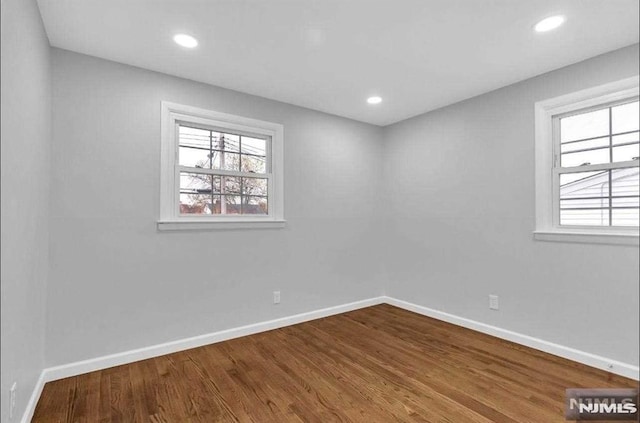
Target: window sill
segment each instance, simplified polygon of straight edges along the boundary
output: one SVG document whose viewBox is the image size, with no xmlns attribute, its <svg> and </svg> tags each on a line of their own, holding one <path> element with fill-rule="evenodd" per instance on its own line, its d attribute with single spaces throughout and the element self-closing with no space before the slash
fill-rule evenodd
<svg viewBox="0 0 640 423">
<path fill-rule="evenodd" d="M 161 220 L 157 222 L 158 231 L 165 231 L 214 230 L 247 229 L 264 229 L 283 228 L 286 224 L 286 220 L 230 220 L 226 221 L 207 221 L 185 220 Z"/>
<path fill-rule="evenodd" d="M 616 233 L 608 232 L 599 233 L 580 231 L 550 231 L 534 231 L 534 239 L 540 241 L 563 242 L 597 244 L 622 245 L 639 246 L 639 237 L 638 233 Z"/>
</svg>

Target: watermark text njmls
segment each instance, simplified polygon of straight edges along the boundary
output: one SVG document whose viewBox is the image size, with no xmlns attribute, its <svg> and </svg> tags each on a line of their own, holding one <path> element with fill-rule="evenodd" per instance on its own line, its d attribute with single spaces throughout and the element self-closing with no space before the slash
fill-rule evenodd
<svg viewBox="0 0 640 423">
<path fill-rule="evenodd" d="M 575 388 L 566 390 L 565 414 L 566 420 L 579 420 L 583 421 L 596 420 L 633 421 L 637 421 L 638 417 L 638 390 L 632 389 L 580 389 Z"/>
</svg>

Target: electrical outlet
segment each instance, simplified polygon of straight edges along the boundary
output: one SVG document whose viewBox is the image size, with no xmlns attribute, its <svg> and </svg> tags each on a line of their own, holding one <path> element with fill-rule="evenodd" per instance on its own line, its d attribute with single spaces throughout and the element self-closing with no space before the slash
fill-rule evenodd
<svg viewBox="0 0 640 423">
<path fill-rule="evenodd" d="M 275 304 L 279 304 L 281 300 L 280 293 L 280 291 L 274 291 L 273 294 L 273 303 Z"/>
<path fill-rule="evenodd" d="M 489 308 L 492 310 L 498 310 L 499 308 L 499 297 L 496 295 L 489 295 Z"/>
<path fill-rule="evenodd" d="M 17 386 L 17 382 L 14 382 L 11 387 L 10 390 L 9 414 L 9 419 L 13 419 L 14 415 L 15 415 L 16 397 Z"/>
</svg>

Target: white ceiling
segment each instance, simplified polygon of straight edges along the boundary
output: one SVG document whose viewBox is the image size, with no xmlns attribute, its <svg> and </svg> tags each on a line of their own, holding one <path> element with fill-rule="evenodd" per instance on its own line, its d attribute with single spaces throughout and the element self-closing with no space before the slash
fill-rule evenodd
<svg viewBox="0 0 640 423">
<path fill-rule="evenodd" d="M 639 0 L 38 0 L 50 42 L 54 46 L 315 109 L 379 125 L 387 125 L 608 51 L 639 42 Z M 536 34 L 531 27 L 539 20 L 552 14 L 564 14 L 567 18 L 565 25 L 550 33 Z M 201 43 L 194 51 L 178 47 L 171 39 L 178 32 L 192 33 Z M 379 106 L 368 105 L 365 100 L 374 93 L 385 99 Z"/>
</svg>

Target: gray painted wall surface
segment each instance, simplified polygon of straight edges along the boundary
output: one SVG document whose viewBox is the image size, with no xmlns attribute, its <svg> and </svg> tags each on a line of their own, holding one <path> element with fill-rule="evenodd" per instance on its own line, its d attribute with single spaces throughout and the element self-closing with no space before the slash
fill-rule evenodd
<svg viewBox="0 0 640 423">
<path fill-rule="evenodd" d="M 55 365 L 109 354 L 367 298 L 382 293 L 378 206 L 382 132 L 378 127 L 256 97 L 53 48 L 54 112 L 51 214 L 51 268 L 48 298 L 47 366 Z M 160 233 L 155 229 L 159 211 L 160 144 L 160 102 L 164 100 L 284 124 L 285 132 L 285 229 Z M 282 303 L 276 306 L 271 303 L 274 289 L 282 292 Z"/>
<path fill-rule="evenodd" d="M 1 322 L 2 329 L 1 364 L 1 422 L 9 420 L 9 390 L 13 382 L 17 382 L 16 411 L 13 422 L 21 417 L 41 371 L 44 359 L 45 295 L 47 280 L 49 235 L 48 231 L 49 163 L 51 120 L 51 84 L 50 49 L 35 0 L 3 0 L 1 4 L 1 181 Z"/>
<path fill-rule="evenodd" d="M 535 223 L 534 194 L 534 102 L 628 77 L 638 74 L 639 48 L 636 44 L 385 128 L 383 156 L 388 225 L 385 235 L 390 279 L 385 287 L 388 295 L 425 306 L 632 364 L 638 365 L 638 312 L 639 260 L 637 247 L 559 243 L 534 241 L 532 235 Z M 500 311 L 489 311 L 488 294 L 500 295 Z"/>
</svg>

